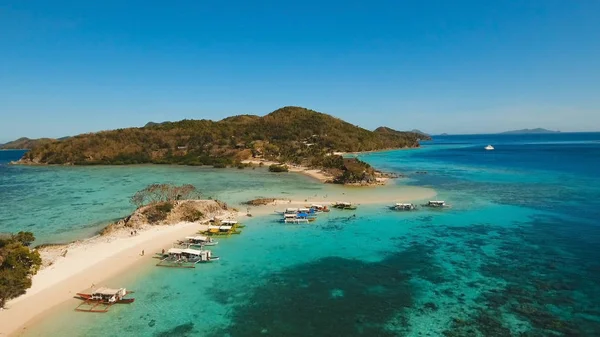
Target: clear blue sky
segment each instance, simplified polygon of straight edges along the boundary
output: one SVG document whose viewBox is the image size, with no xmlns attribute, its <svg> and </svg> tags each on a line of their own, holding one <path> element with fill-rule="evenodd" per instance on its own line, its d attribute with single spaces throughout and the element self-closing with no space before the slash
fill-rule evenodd
<svg viewBox="0 0 600 337">
<path fill-rule="evenodd" d="M 482 1 L 238 1 L 215 0 L 175 1 L 87 1 L 5 0 L 0 3 L 0 142 L 20 137 L 56 137 L 112 128 L 143 125 L 148 121 L 212 118 L 219 119 L 232 114 L 265 114 L 284 105 L 298 105 L 331 114 L 368 128 L 386 125 L 399 129 L 417 128 L 434 133 L 492 132 L 527 127 L 544 127 L 567 131 L 600 130 L 600 0 Z"/>
</svg>

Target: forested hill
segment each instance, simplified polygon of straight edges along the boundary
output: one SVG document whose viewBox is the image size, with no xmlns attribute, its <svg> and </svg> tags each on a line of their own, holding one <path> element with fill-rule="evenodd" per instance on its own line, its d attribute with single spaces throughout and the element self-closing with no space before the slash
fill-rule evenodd
<svg viewBox="0 0 600 337">
<path fill-rule="evenodd" d="M 371 131 L 353 125 L 335 117 L 299 107 L 284 107 L 262 117 L 250 115 L 233 116 L 220 121 L 202 120 L 185 120 L 177 122 L 151 123 L 141 128 L 130 128 L 79 135 L 63 140 L 34 146 L 22 159 L 20 163 L 39 164 L 71 164 L 78 165 L 111 164 L 164 163 L 195 165 L 212 165 L 219 166 L 230 165 L 251 157 L 259 157 L 286 162 L 310 164 L 335 151 L 349 152 L 411 147 L 419 147 L 418 140 L 424 136 L 409 132 L 398 132 L 390 129 Z"/>
</svg>

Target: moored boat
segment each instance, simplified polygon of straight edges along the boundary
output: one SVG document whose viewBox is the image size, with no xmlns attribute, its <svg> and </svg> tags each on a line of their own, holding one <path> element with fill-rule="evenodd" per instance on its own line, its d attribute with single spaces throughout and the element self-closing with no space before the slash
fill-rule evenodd
<svg viewBox="0 0 600 337">
<path fill-rule="evenodd" d="M 318 204 L 312 204 L 309 208 L 315 211 L 316 212 L 328 212 L 331 210 L 326 206 Z"/>
<path fill-rule="evenodd" d="M 218 244 L 218 241 L 216 241 L 210 237 L 208 236 L 202 235 L 198 235 L 196 236 L 190 236 L 186 237 L 183 241 L 178 242 L 179 244 L 184 246 L 186 245 L 192 247 L 196 246 L 200 247 L 205 246 L 213 246 Z"/>
<path fill-rule="evenodd" d="M 441 200 L 432 200 L 434 201 L 429 201 L 425 204 L 421 205 L 424 207 L 439 208 L 449 207 L 450 206 L 446 204 L 445 201 Z"/>
<path fill-rule="evenodd" d="M 494 150 L 494 147 L 492 145 L 488 145 L 483 149 L 490 151 L 490 150 Z"/>
<path fill-rule="evenodd" d="M 410 211 L 415 210 L 417 209 L 416 205 L 415 205 L 411 203 L 396 203 L 395 205 L 391 207 L 392 210 L 403 211 Z"/>
<path fill-rule="evenodd" d="M 348 210 L 356 210 L 357 208 L 358 207 L 349 202 L 342 202 L 338 201 L 333 204 L 332 207 L 339 209 Z"/>
<path fill-rule="evenodd" d="M 219 257 L 213 256 L 211 250 L 200 250 L 189 248 L 171 248 L 161 256 L 163 257 L 157 266 L 171 267 L 190 268 L 194 268 L 194 265 L 198 263 L 206 263 L 220 260 Z"/>
<path fill-rule="evenodd" d="M 134 298 L 124 298 L 129 294 L 134 293 L 123 288 L 114 289 L 105 287 L 98 287 L 96 288 L 92 288 L 76 294 L 76 298 L 83 300 L 84 302 L 77 306 L 75 310 L 85 312 L 98 312 L 100 313 L 107 312 L 110 307 L 115 304 L 129 304 L 134 302 Z"/>
</svg>

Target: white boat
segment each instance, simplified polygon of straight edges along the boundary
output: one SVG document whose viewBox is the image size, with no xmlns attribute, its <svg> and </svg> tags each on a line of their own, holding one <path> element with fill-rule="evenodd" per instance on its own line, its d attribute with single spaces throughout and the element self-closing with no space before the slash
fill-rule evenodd
<svg viewBox="0 0 600 337">
<path fill-rule="evenodd" d="M 194 263 L 194 264 L 215 261 L 219 260 L 219 257 L 212 256 L 212 252 L 209 250 L 198 250 L 190 248 L 180 249 L 182 248 L 170 248 L 163 256 L 161 262 Z"/>
<path fill-rule="evenodd" d="M 494 150 L 494 147 L 492 145 L 488 145 L 485 147 L 486 148 L 484 149 L 489 151 L 490 150 Z"/>
<path fill-rule="evenodd" d="M 416 205 L 415 205 L 411 203 L 396 203 L 395 205 L 391 207 L 394 210 L 403 211 L 407 211 L 416 210 Z"/>
<path fill-rule="evenodd" d="M 298 217 L 298 215 L 296 214 L 284 214 L 283 222 L 286 223 L 309 223 L 309 219 L 308 218 Z"/>
</svg>

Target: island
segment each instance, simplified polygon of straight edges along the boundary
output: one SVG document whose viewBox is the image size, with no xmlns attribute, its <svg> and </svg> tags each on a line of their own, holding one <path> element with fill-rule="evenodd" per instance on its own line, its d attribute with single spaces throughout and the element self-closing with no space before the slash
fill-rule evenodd
<svg viewBox="0 0 600 337">
<path fill-rule="evenodd" d="M 525 129 L 515 130 L 502 132 L 499 134 L 543 134 L 556 133 L 560 133 L 560 131 L 548 130 L 549 129 L 539 128 L 536 128 L 532 129 Z"/>
<path fill-rule="evenodd" d="M 40 145 L 57 141 L 56 139 L 49 138 L 31 139 L 26 137 L 22 137 L 18 139 L 4 144 L 0 144 L 0 150 L 28 150 Z"/>
<path fill-rule="evenodd" d="M 324 181 L 332 183 L 369 185 L 381 182 L 381 174 L 366 163 L 354 158 L 344 158 L 343 153 L 419 147 L 419 140 L 430 140 L 429 136 L 413 132 L 404 132 L 385 127 L 372 131 L 353 125 L 333 116 L 300 107 L 287 106 L 276 110 L 264 116 L 240 115 L 229 117 L 219 121 L 205 120 L 184 120 L 176 122 L 150 123 L 140 128 L 128 128 L 77 135 L 66 139 L 35 144 L 16 164 L 35 165 L 55 164 L 60 165 L 119 165 L 151 163 L 155 164 L 208 165 L 219 168 L 230 167 L 243 168 L 248 165 L 269 165 L 276 172 L 297 170 L 301 171 L 318 170 Z"/>
</svg>

